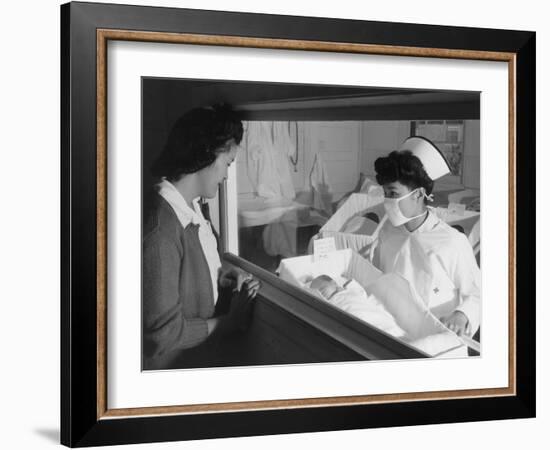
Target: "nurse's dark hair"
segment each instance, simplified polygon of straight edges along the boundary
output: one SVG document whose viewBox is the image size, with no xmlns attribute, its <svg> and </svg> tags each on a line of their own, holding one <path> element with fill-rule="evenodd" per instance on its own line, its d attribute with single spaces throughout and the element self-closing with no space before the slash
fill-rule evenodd
<svg viewBox="0 0 550 450">
<path fill-rule="evenodd" d="M 170 132 L 162 152 L 154 162 L 151 168 L 152 175 L 158 177 L 165 177 L 171 181 L 179 179 L 182 175 L 196 172 L 212 164 L 220 153 L 231 150 L 226 144 L 233 139 L 237 145 L 241 142 L 243 134 L 243 125 L 238 113 L 226 104 L 209 107 L 198 108 L 190 110 L 177 119 Z"/>
<path fill-rule="evenodd" d="M 420 159 L 414 155 L 408 150 L 402 150 L 400 151 L 392 151 L 388 156 L 378 158 L 375 162 L 376 180 L 381 185 L 398 181 L 412 190 L 421 187 L 425 189 L 427 195 L 431 194 L 434 184 L 433 180 L 428 176 Z"/>
</svg>

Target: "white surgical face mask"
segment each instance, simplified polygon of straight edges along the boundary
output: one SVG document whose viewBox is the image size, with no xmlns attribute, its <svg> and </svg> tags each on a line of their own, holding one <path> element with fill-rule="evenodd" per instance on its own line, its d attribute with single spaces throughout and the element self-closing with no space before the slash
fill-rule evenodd
<svg viewBox="0 0 550 450">
<path fill-rule="evenodd" d="M 418 190 L 418 188 L 398 198 L 384 198 L 384 207 L 390 221 L 396 227 L 404 224 L 414 219 L 422 216 L 424 212 L 416 216 L 410 217 L 406 217 L 401 210 L 399 203 L 402 200 L 408 197 Z"/>
</svg>

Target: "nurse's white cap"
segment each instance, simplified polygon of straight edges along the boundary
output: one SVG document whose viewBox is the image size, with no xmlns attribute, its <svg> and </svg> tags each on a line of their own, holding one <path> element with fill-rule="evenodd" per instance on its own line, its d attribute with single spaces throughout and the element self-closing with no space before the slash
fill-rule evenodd
<svg viewBox="0 0 550 450">
<path fill-rule="evenodd" d="M 409 150 L 420 159 L 428 176 L 433 180 L 435 180 L 449 173 L 450 173 L 450 167 L 446 159 L 439 149 L 428 139 L 421 137 L 408 137 L 403 143 L 400 148 L 400 150 Z"/>
</svg>

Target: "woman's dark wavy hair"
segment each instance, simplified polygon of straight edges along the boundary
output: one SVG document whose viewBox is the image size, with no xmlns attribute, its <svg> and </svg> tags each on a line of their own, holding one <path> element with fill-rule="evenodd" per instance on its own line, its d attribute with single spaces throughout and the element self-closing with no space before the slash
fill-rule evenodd
<svg viewBox="0 0 550 450">
<path fill-rule="evenodd" d="M 243 126 L 238 114 L 228 105 L 216 105 L 218 106 L 192 109 L 184 114 L 174 123 L 162 152 L 153 164 L 151 168 L 152 175 L 158 177 L 165 177 L 170 180 L 176 180 L 182 175 L 196 172 L 212 164 L 220 153 L 230 149 L 224 147 L 232 138 L 237 145 L 241 142 L 243 134 Z"/>
<path fill-rule="evenodd" d="M 393 151 L 386 157 L 381 157 L 375 160 L 376 181 L 381 185 L 397 181 L 406 186 L 411 190 L 421 187 L 425 189 L 426 195 L 430 195 L 433 189 L 434 183 L 432 179 L 428 176 L 420 159 L 414 155 L 408 150 L 402 150 L 400 151 Z"/>
</svg>

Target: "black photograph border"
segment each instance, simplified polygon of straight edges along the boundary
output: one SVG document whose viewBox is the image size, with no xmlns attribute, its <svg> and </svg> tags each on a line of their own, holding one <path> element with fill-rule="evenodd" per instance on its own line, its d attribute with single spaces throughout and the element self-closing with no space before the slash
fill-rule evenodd
<svg viewBox="0 0 550 450">
<path fill-rule="evenodd" d="M 535 413 L 535 56 L 536 36 L 534 32 L 272 15 L 77 2 L 61 5 L 61 395 L 61 444 L 74 447 L 306 432 L 533 417 Z M 105 136 L 106 119 L 97 96 L 104 78 L 98 69 L 101 46 L 119 31 L 126 36 L 137 33 L 132 40 L 141 40 L 142 33 L 185 34 L 211 40 L 211 45 L 263 46 L 262 41 L 276 40 L 283 46 L 289 41 L 306 43 L 319 43 L 320 51 L 354 51 L 353 46 L 372 46 L 369 53 L 389 54 L 398 46 L 404 55 L 471 58 L 472 52 L 484 52 L 491 59 L 509 60 L 511 69 L 511 97 L 514 113 L 510 118 L 510 182 L 508 194 L 515 199 L 510 217 L 510 273 L 515 274 L 515 282 L 510 289 L 515 317 L 509 328 L 515 339 L 513 365 L 509 368 L 514 390 L 510 393 L 447 399 L 443 396 L 418 400 L 405 397 L 366 403 L 332 404 L 328 401 L 317 405 L 297 400 L 286 407 L 220 411 L 210 410 L 158 415 L 109 415 L 105 403 L 105 363 L 99 349 L 104 348 L 106 336 L 99 331 L 98 324 L 107 313 L 99 298 L 105 296 L 105 207 L 105 191 L 99 183 L 105 177 L 106 165 L 98 163 L 99 136 Z"/>
</svg>

